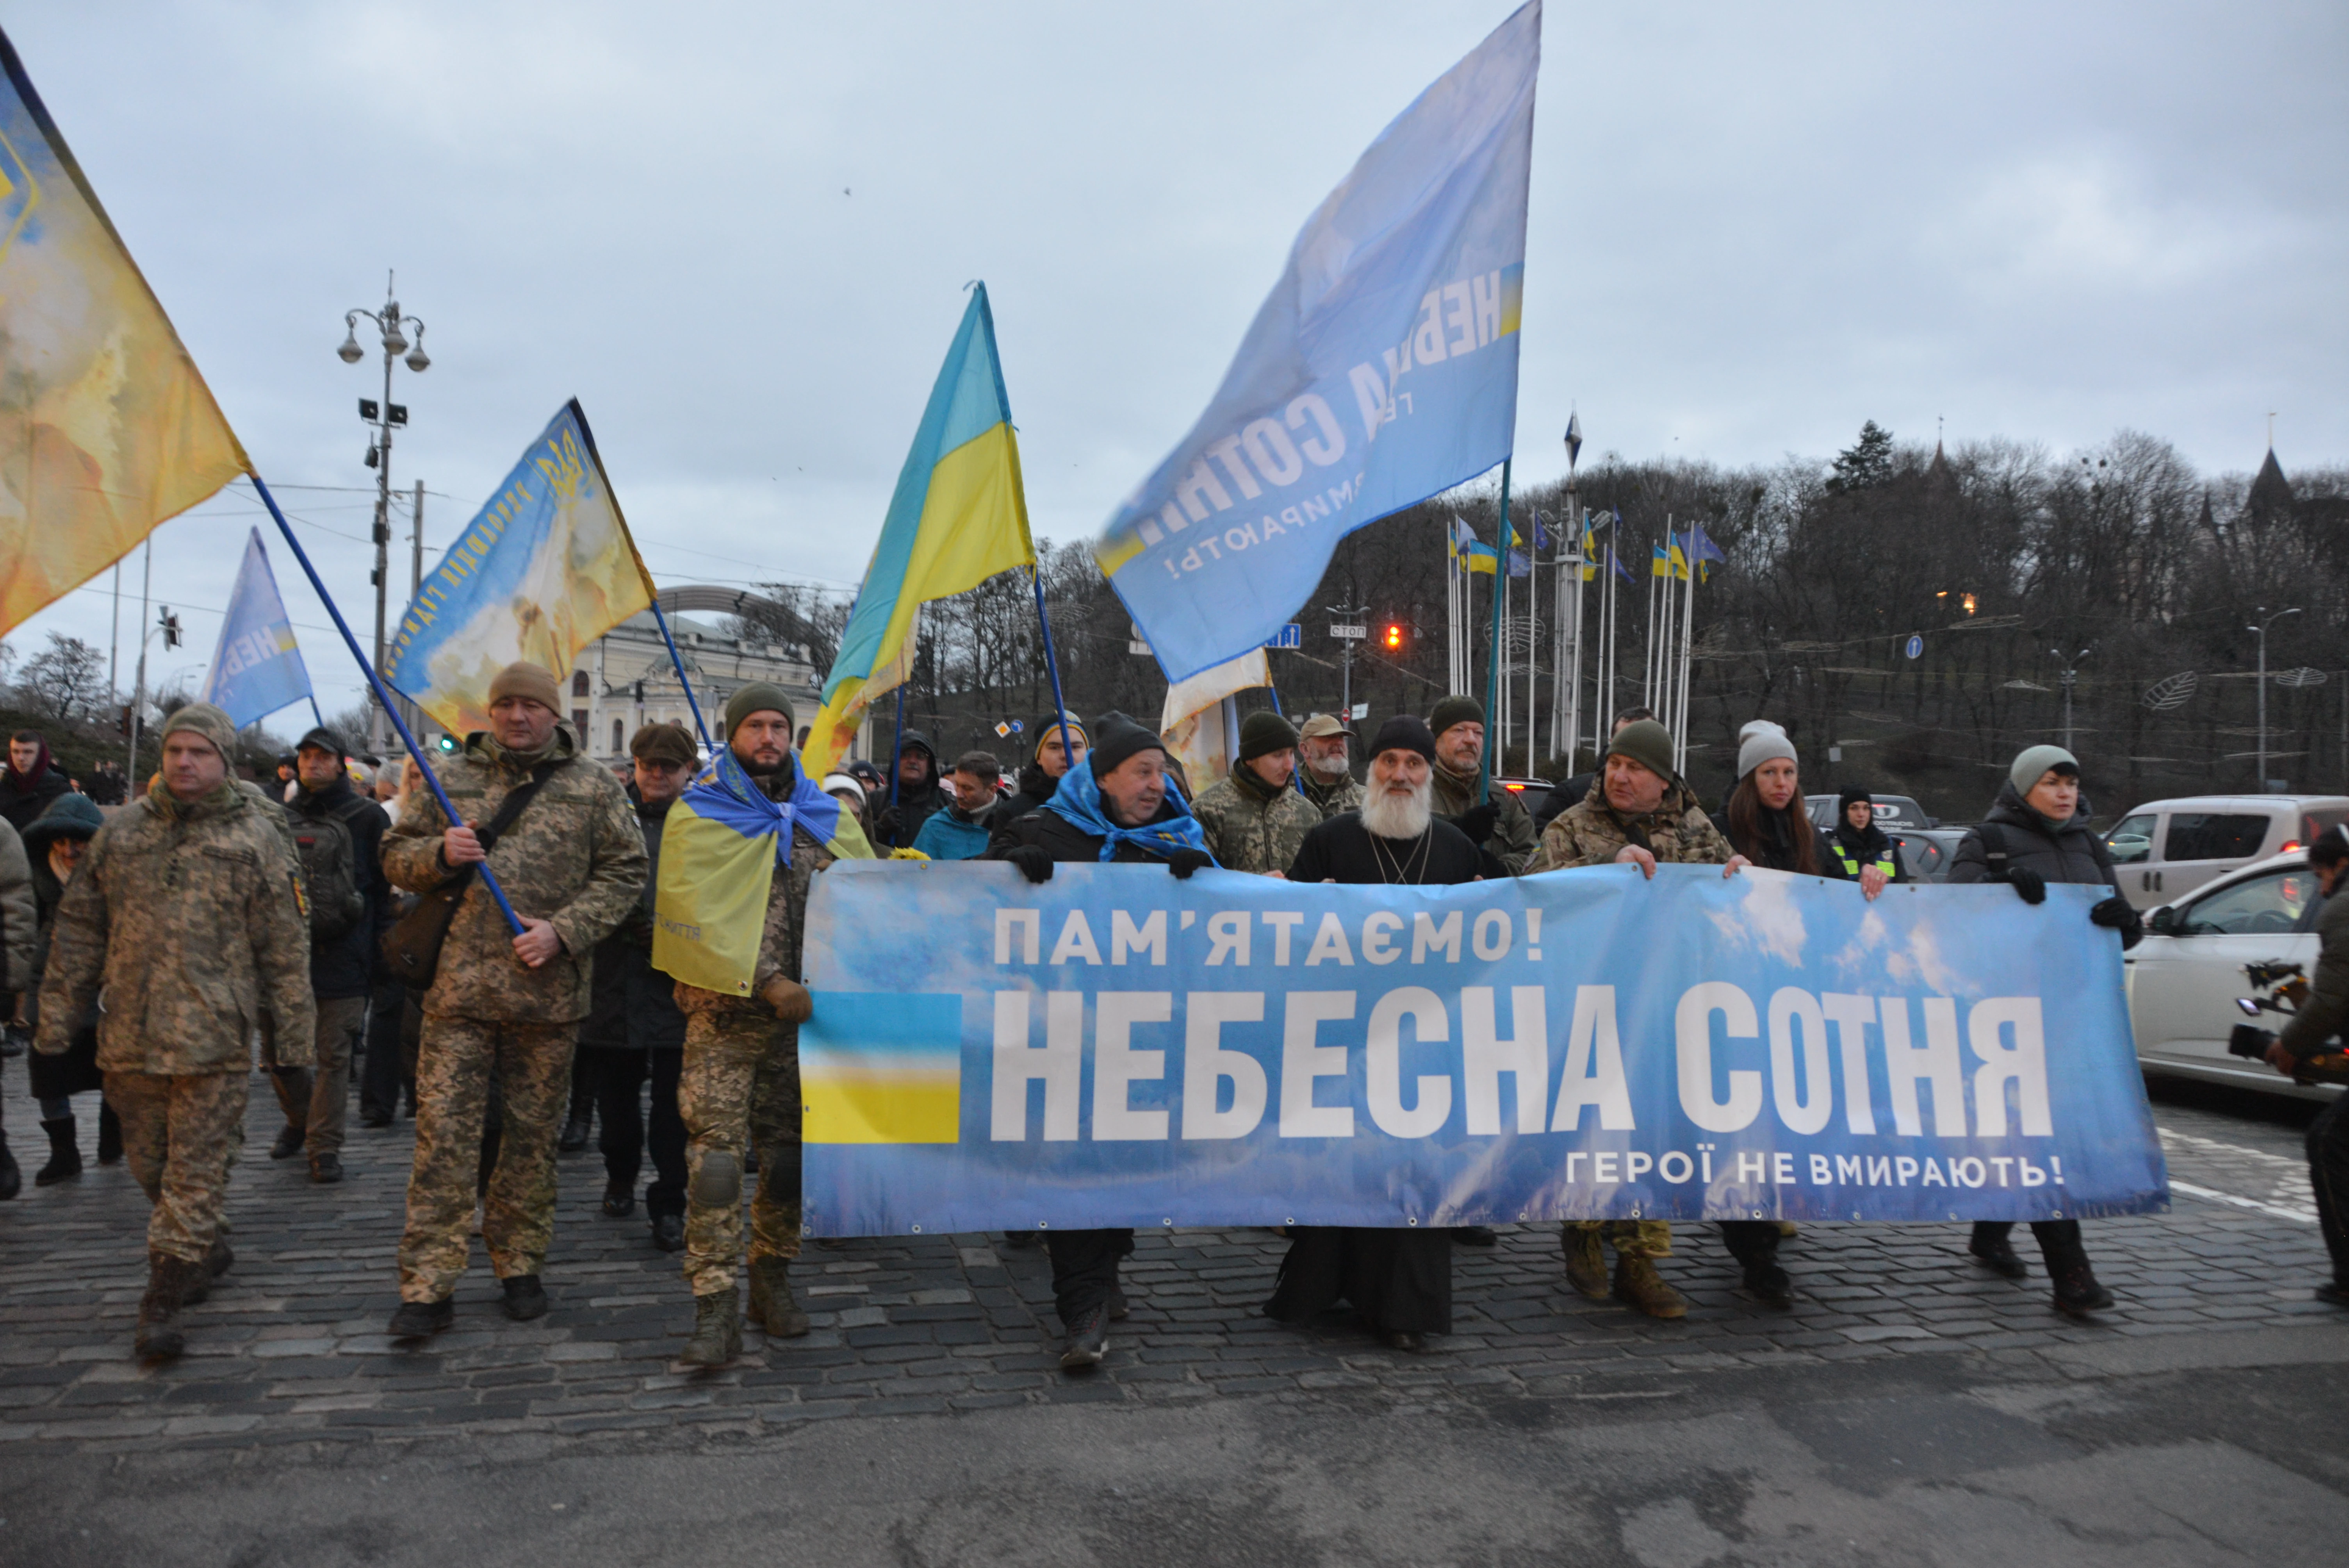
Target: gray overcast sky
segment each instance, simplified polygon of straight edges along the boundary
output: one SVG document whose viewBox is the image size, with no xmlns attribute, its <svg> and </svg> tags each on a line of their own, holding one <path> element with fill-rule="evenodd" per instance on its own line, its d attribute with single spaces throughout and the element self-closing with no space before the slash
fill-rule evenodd
<svg viewBox="0 0 2349 1568">
<path fill-rule="evenodd" d="M 659 581 L 856 580 L 971 277 L 988 281 L 1040 534 L 1086 537 L 1197 416 L 1307 214 L 1388 119 L 1509 13 L 1509 3 L 1097 5 L 163 5 L 0 4 L 0 22 L 248 448 L 274 485 L 367 485 L 355 402 L 378 373 L 335 358 L 347 307 L 379 304 L 388 265 L 435 360 L 394 394 L 414 409 L 393 479 L 429 484 L 427 542 L 434 555 L 566 397 L 581 397 L 633 528 Z M 2212 469 L 2255 465 L 2271 409 L 2287 468 L 2347 458 L 2348 10 L 2338 4 L 1597 6 L 1552 3 L 1547 15 L 1521 352 L 1520 469 L 1537 480 L 1563 471 L 1559 430 L 1578 405 L 1592 449 L 1754 461 L 1832 454 L 1869 417 L 1908 438 L 2008 435 L 2068 449 L 2137 427 Z M 195 672 L 210 657 L 254 500 L 241 487 L 158 533 L 155 596 L 186 608 L 191 644 L 153 668 Z M 366 494 L 295 490 L 305 539 L 354 621 L 368 619 Z M 281 546 L 272 553 L 326 707 L 353 700 L 358 680 Z M 106 643 L 109 599 L 85 590 L 11 634 L 21 654 L 55 628 Z"/>
</svg>

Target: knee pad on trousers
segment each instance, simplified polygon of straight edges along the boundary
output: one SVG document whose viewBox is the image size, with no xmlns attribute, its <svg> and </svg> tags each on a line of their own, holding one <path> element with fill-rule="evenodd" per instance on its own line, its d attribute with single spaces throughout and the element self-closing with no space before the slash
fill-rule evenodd
<svg viewBox="0 0 2349 1568">
<path fill-rule="evenodd" d="M 742 1171 L 740 1157 L 731 1152 L 715 1152 L 705 1156 L 690 1184 L 689 1196 L 697 1204 L 723 1207 L 739 1203 L 741 1192 Z"/>
</svg>

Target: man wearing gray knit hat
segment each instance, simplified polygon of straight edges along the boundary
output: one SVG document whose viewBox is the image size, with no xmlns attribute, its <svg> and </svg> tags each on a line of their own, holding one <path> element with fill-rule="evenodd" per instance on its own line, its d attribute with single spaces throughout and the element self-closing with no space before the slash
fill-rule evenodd
<svg viewBox="0 0 2349 1568">
<path fill-rule="evenodd" d="M 1454 695 L 1439 699 L 1430 713 L 1427 726 L 1435 738 L 1435 758 L 1432 775 L 1434 815 L 1453 823 L 1474 842 L 1489 851 L 1511 876 L 1524 873 L 1538 841 L 1529 810 L 1516 793 L 1493 782 L 1486 800 L 1477 803 L 1478 783 L 1486 738 L 1485 711 L 1475 697 Z"/>
<path fill-rule="evenodd" d="M 1266 709 L 1247 715 L 1241 727 L 1239 755 L 1230 774 L 1201 793 L 1193 805 L 1209 851 L 1228 870 L 1284 876 L 1307 832 L 1322 821 L 1322 814 L 1293 786 L 1298 764 L 1298 733 L 1281 715 Z"/>
</svg>

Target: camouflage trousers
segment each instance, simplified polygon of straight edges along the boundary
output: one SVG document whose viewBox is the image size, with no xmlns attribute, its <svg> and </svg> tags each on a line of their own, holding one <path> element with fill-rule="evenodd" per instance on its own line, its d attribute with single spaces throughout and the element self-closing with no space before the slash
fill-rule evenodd
<svg viewBox="0 0 2349 1568">
<path fill-rule="evenodd" d="M 274 1019 L 264 1014 L 261 1028 L 263 1060 L 270 1068 L 273 1086 L 289 1127 L 306 1127 L 306 1152 L 313 1158 L 321 1153 L 339 1153 L 345 1142 L 352 1055 L 367 1027 L 367 998 L 316 998 L 316 1024 L 313 1063 L 307 1067 L 284 1068 L 276 1065 Z"/>
<path fill-rule="evenodd" d="M 104 1097 L 120 1120 L 126 1162 L 152 1205 L 148 1233 L 148 1252 L 201 1263 L 224 1228 L 222 1213 L 230 1173 L 243 1142 L 242 1128 L 250 1089 L 249 1071 L 174 1076 L 110 1070 L 104 1075 Z"/>
<path fill-rule="evenodd" d="M 425 1016 L 417 1067 L 416 1144 L 398 1259 L 402 1301 L 430 1302 L 448 1298 L 468 1265 L 471 1222 L 476 1202 L 486 1100 L 494 1077 L 502 1100 L 502 1128 L 496 1164 L 481 1196 L 482 1233 L 494 1273 L 501 1279 L 539 1274 L 551 1240 L 556 1189 L 556 1142 L 567 1102 L 577 1023 L 533 1024 Z"/>
<path fill-rule="evenodd" d="M 1659 1258 L 1671 1255 L 1671 1231 L 1670 1222 L 1645 1220 L 1568 1221 L 1562 1222 L 1562 1237 L 1578 1230 L 1599 1233 L 1612 1244 L 1620 1258 Z"/>
<path fill-rule="evenodd" d="M 801 1242 L 801 1134 L 802 1112 L 795 1026 L 754 1015 L 698 1011 L 688 1014 L 678 1104 L 688 1132 L 688 1184 L 683 1273 L 696 1296 L 713 1294 L 736 1284 L 742 1235 L 742 1155 L 746 1143 L 759 1151 L 759 1184 L 750 1206 L 750 1259 L 797 1256 Z"/>
</svg>

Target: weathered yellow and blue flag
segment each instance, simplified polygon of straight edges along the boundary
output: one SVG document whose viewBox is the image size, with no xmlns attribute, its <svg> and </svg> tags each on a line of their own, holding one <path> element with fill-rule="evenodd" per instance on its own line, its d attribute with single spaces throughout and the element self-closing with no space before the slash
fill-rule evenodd
<svg viewBox="0 0 2349 1568">
<path fill-rule="evenodd" d="M 794 826 L 801 827 L 834 857 L 871 859 L 874 852 L 857 823 L 793 757 L 794 788 L 788 801 L 772 800 L 750 780 L 729 749 L 721 748 L 715 761 L 668 810 L 662 832 L 654 911 L 653 966 L 687 984 L 734 995 L 750 995 L 772 874 L 778 866 L 789 866 Z"/>
<path fill-rule="evenodd" d="M 655 587 L 635 548 L 576 399 L 560 410 L 431 573 L 400 619 L 384 659 L 383 679 L 457 735 L 487 728 L 488 686 L 500 669 L 523 659 L 564 676 L 581 648 L 654 603 Z"/>
<path fill-rule="evenodd" d="M 6 632 L 119 559 L 161 522 L 206 500 L 247 468 L 247 459 L 197 368 L 110 222 L 4 35 L 0 37 L 0 629 Z"/>
<path fill-rule="evenodd" d="M 999 365 L 987 291 L 978 284 L 923 414 L 829 676 L 804 751 L 819 774 L 837 762 L 870 702 L 899 683 L 910 658 L 920 604 L 968 591 L 997 573 L 1035 562 L 1022 487 L 1017 443 Z"/>
</svg>

